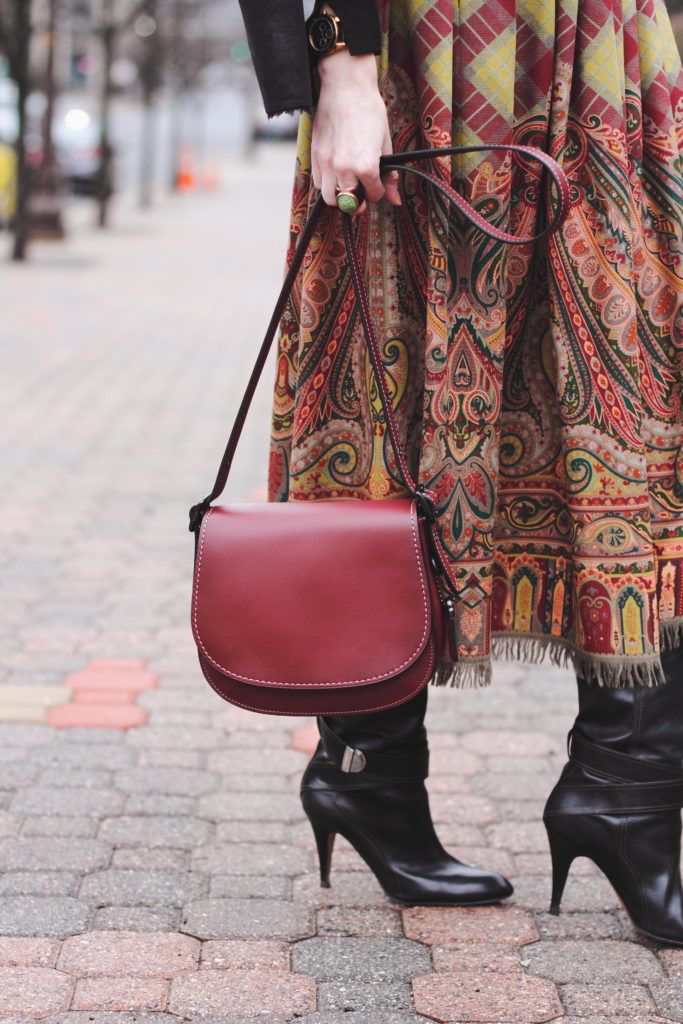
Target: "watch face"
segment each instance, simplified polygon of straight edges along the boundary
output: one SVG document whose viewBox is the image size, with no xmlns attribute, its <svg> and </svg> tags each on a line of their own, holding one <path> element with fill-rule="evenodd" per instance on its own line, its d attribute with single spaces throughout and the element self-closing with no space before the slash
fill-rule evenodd
<svg viewBox="0 0 683 1024">
<path fill-rule="evenodd" d="M 333 48 L 337 40 L 336 25 L 332 18 L 326 15 L 322 15 L 314 20 L 310 25 L 309 38 L 313 49 L 321 53 L 324 53 Z"/>
</svg>

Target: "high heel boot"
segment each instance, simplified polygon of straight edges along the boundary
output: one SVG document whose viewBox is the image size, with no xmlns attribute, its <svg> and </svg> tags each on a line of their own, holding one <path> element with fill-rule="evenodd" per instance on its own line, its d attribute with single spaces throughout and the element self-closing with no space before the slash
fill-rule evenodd
<svg viewBox="0 0 683 1024">
<path fill-rule="evenodd" d="M 405 904 L 461 906 L 487 904 L 499 901 L 512 893 L 511 883 L 499 875 L 464 865 L 449 855 L 439 841 L 433 827 L 424 780 L 428 774 L 428 748 L 424 723 L 427 699 L 426 687 L 416 697 L 394 708 L 376 712 L 318 717 L 320 743 L 304 774 L 301 786 L 302 805 L 312 824 L 319 854 L 321 885 L 328 888 L 334 838 L 338 832 L 348 840 L 371 868 L 388 897 Z"/>
<path fill-rule="evenodd" d="M 579 678 L 579 714 L 569 735 L 569 760 L 547 802 L 544 817 L 552 855 L 553 883 L 550 912 L 557 915 L 570 865 L 576 856 L 590 857 L 609 879 L 636 927 L 650 937 L 671 945 L 683 945 L 683 896 L 680 873 L 681 827 L 680 809 L 683 803 L 683 649 L 677 648 L 661 654 L 667 682 L 661 686 L 613 689 L 589 685 Z"/>
</svg>

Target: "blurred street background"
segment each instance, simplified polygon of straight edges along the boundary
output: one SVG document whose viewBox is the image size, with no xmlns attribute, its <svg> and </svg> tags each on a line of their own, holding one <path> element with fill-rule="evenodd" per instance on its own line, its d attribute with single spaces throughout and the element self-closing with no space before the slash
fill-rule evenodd
<svg viewBox="0 0 683 1024">
<path fill-rule="evenodd" d="M 497 664 L 489 691 L 431 690 L 429 715 L 432 807 L 441 839 L 461 859 L 503 872 L 513 880 L 516 894 L 500 908 L 400 908 L 387 899 L 360 857 L 338 837 L 330 889 L 320 889 L 312 836 L 298 797 L 299 779 L 317 739 L 313 721 L 252 715 L 222 702 L 201 677 L 188 621 L 194 543 L 187 529 L 187 508 L 208 490 L 281 281 L 288 233 L 296 119 L 263 120 L 237 3 L 219 0 L 0 0 L 0 292 L 1 298 L 0 461 L 0 1024 L 179 1024 L 185 1020 L 210 1024 L 349 1024 L 464 1024 L 646 1024 L 683 1023 L 683 950 L 664 950 L 636 935 L 609 884 L 589 861 L 573 866 L 560 918 L 549 916 L 550 862 L 541 818 L 544 801 L 565 760 L 565 737 L 576 709 L 572 673 L 545 665 Z M 273 366 L 266 368 L 225 499 L 264 501 Z M 683 0 L 671 9 L 683 42 Z"/>
</svg>

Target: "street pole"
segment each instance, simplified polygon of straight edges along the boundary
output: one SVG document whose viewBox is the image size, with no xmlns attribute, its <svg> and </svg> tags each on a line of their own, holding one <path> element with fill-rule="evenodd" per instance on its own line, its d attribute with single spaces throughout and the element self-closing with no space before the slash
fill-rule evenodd
<svg viewBox="0 0 683 1024">
<path fill-rule="evenodd" d="M 97 182 L 98 225 L 101 229 L 108 225 L 109 201 L 111 194 L 112 159 L 113 155 L 110 134 L 112 83 L 111 76 L 116 34 L 113 6 L 113 0 L 105 0 L 101 30 L 102 44 L 102 74 L 100 104 L 100 163 Z"/>
<path fill-rule="evenodd" d="M 12 259 L 16 261 L 25 261 L 29 235 L 28 212 L 30 183 L 26 157 L 27 101 L 30 90 L 29 56 L 31 32 L 31 0 L 15 0 L 14 9 L 14 23 L 15 27 L 12 74 L 17 88 L 18 132 L 16 146 L 17 188 Z"/>
</svg>

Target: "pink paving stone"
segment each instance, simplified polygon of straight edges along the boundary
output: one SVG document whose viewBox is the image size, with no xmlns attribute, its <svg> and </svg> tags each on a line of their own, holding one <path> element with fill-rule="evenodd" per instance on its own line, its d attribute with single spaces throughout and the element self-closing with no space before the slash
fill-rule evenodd
<svg viewBox="0 0 683 1024">
<path fill-rule="evenodd" d="M 165 1009 L 169 982 L 161 978 L 121 977 L 101 977 L 97 978 L 84 978 L 77 981 L 72 1003 L 70 1009 L 75 1010 L 110 1011 L 160 1011 Z"/>
<path fill-rule="evenodd" d="M 177 977 L 172 981 L 167 1011 L 197 1020 L 220 1017 L 228 1011 L 231 1017 L 257 1017 L 262 1020 L 269 1016 L 291 1018 L 313 1012 L 316 1006 L 316 986 L 313 977 L 269 969 L 247 970 L 216 970 L 208 969 Z"/>
<path fill-rule="evenodd" d="M 131 727 L 144 725 L 148 718 L 148 710 L 134 705 L 99 705 L 83 703 L 72 703 L 51 709 L 47 717 L 47 724 L 59 727 L 93 727 L 126 729 Z"/>
<path fill-rule="evenodd" d="M 487 847 L 468 847 L 449 847 L 449 852 L 456 858 L 467 864 L 508 876 L 515 873 L 515 867 L 512 857 L 506 851 L 494 849 Z"/>
<path fill-rule="evenodd" d="M 465 734 L 463 738 L 463 746 L 468 750 L 484 756 L 517 756 L 521 757 L 540 756 L 560 752 L 561 748 L 558 740 L 554 737 L 538 732 L 530 732 L 524 733 L 503 730 L 489 731 L 480 730 Z"/>
<path fill-rule="evenodd" d="M 288 945 L 282 942 L 238 940 L 209 940 L 202 943 L 200 969 L 249 969 L 260 968 L 267 969 L 288 970 L 290 965 L 290 950 Z"/>
<path fill-rule="evenodd" d="M 432 947 L 432 960 L 435 970 L 440 971 L 460 972 L 466 970 L 486 970 L 500 973 L 519 972 L 523 970 L 520 951 L 514 948 L 485 943 L 479 944 L 457 944 Z"/>
<path fill-rule="evenodd" d="M 90 689 L 109 690 L 125 690 L 138 693 L 157 687 L 157 676 L 147 672 L 130 670 L 116 671 L 97 671 L 85 670 L 83 671 L 69 674 L 64 681 L 64 685 L 74 690 Z"/>
<path fill-rule="evenodd" d="M 507 973 L 503 975 L 479 970 L 467 970 L 454 974 L 433 974 L 413 979 L 413 993 L 416 1012 L 440 1022 L 505 1022 L 511 1024 L 539 1024 L 563 1015 L 564 1011 L 554 984 L 545 979 L 529 977 L 523 974 Z"/>
<path fill-rule="evenodd" d="M 0 967 L 0 1012 L 4 1014 L 31 1014 L 35 1017 L 40 1018 L 66 1010 L 69 1005 L 73 988 L 73 979 L 51 968 L 20 966 Z"/>
<path fill-rule="evenodd" d="M 449 907 L 415 907 L 402 911 L 404 930 L 406 937 L 430 945 L 467 942 L 486 943 L 513 946 L 520 946 L 536 941 L 540 938 L 532 913 L 520 908 L 502 906 L 498 907 L 459 908 Z"/>
<path fill-rule="evenodd" d="M 147 663 L 145 659 L 127 658 L 97 658 L 91 660 L 87 667 L 87 671 L 102 672 L 118 672 L 127 671 L 140 672 L 145 670 Z"/>
<path fill-rule="evenodd" d="M 86 689 L 75 691 L 74 702 L 81 704 L 116 704 L 120 705 L 133 704 L 137 696 L 136 692 L 121 690 L 102 690 Z"/>
<path fill-rule="evenodd" d="M 468 751 L 446 747 L 442 747 L 430 751 L 430 772 L 435 773 L 443 773 L 449 775 L 471 776 L 483 772 L 484 766 L 480 757 Z"/>
<path fill-rule="evenodd" d="M 63 942 L 58 961 L 59 969 L 84 977 L 118 976 L 159 977 L 170 978 L 182 972 L 197 969 L 201 946 L 199 940 L 176 933 L 152 933 L 129 931 L 94 931 L 69 937 Z"/>
<path fill-rule="evenodd" d="M 0 966 L 54 967 L 60 950 L 60 944 L 59 940 L 43 938 L 11 937 L 3 936 L 0 940 Z"/>
<path fill-rule="evenodd" d="M 291 746 L 311 756 L 316 749 L 319 738 L 319 733 L 316 724 L 293 730 Z"/>
</svg>

